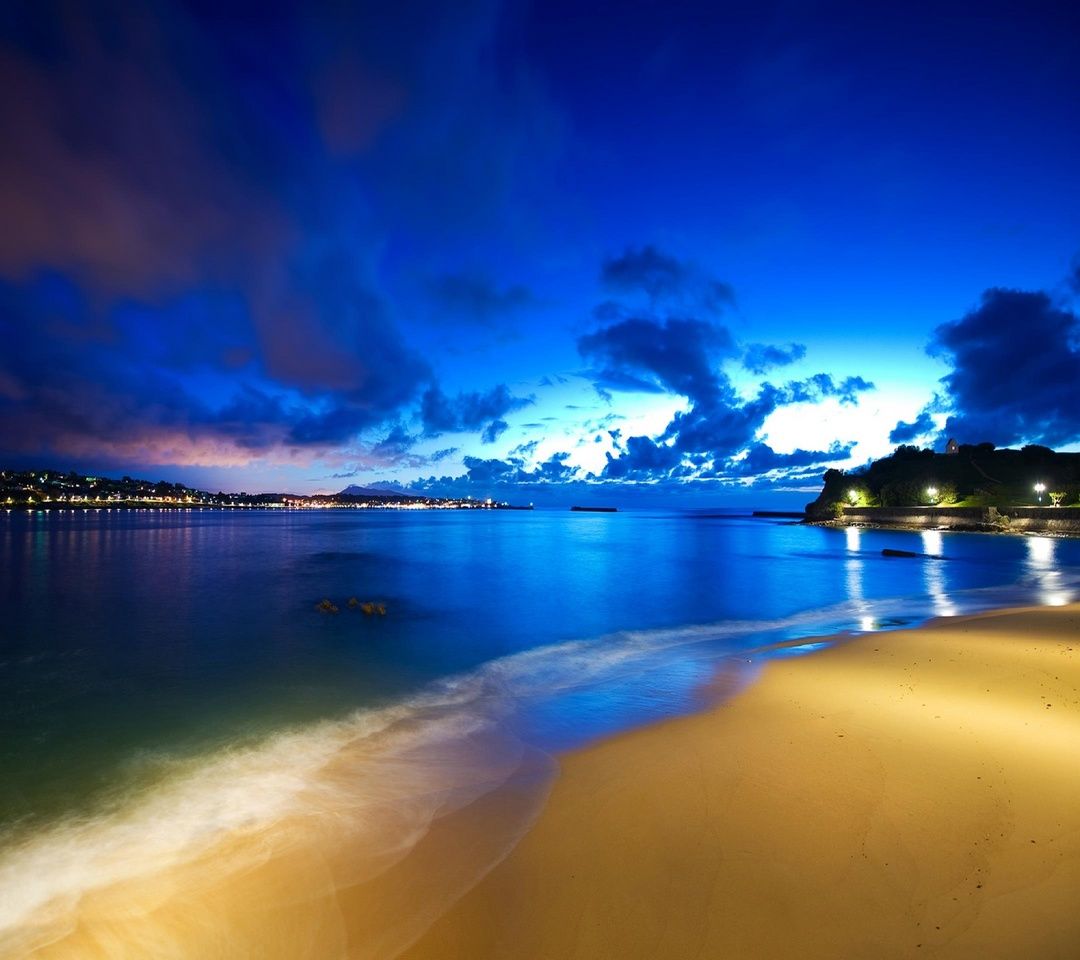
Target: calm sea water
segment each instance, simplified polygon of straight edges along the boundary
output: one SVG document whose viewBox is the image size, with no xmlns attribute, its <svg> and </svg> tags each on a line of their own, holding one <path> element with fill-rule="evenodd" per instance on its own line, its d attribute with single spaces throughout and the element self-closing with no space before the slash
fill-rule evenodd
<svg viewBox="0 0 1080 960">
<path fill-rule="evenodd" d="M 776 640 L 879 628 L 1014 603 L 1064 603 L 1079 595 L 1080 541 L 1047 538 L 822 529 L 783 522 L 701 513 L 442 512 L 438 511 L 200 512 L 162 511 L 0 514 L 0 850 L 10 869 L 27 844 L 64 824 L 114 817 L 225 757 L 252 757 L 246 791 L 289 789 L 265 779 L 296 758 L 318 756 L 348 723 L 350 741 L 408 727 L 446 738 L 496 727 L 518 742 L 550 752 L 696 705 L 719 666 L 749 681 L 763 656 L 746 652 Z M 345 603 L 350 597 L 386 603 L 386 616 L 365 616 Z M 894 559 L 881 556 L 884 547 L 919 551 L 946 559 Z M 274 760 L 286 734 L 296 753 Z M 315 609 L 324 597 L 340 607 L 336 615 Z"/>
</svg>

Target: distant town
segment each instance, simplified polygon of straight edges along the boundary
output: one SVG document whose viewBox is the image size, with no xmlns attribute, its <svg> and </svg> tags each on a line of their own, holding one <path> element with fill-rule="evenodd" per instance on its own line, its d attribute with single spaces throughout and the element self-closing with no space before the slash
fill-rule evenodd
<svg viewBox="0 0 1080 960">
<path fill-rule="evenodd" d="M 0 508 L 45 510 L 64 509 L 395 509 L 532 509 L 489 499 L 423 497 L 390 491 L 351 486 L 336 494 L 304 495 L 280 493 L 213 493 L 163 481 L 155 482 L 125 476 L 119 479 L 50 470 L 12 471 L 0 471 Z"/>
</svg>

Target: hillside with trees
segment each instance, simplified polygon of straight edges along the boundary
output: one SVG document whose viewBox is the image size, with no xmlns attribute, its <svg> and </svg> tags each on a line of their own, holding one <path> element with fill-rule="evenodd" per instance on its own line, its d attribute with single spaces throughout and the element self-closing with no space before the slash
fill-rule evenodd
<svg viewBox="0 0 1080 960">
<path fill-rule="evenodd" d="M 824 476 L 824 487 L 817 499 L 807 505 L 807 516 L 813 519 L 826 519 L 837 515 L 842 506 L 864 507 L 951 506 L 1011 507 L 1041 505 L 1077 506 L 1080 499 L 1080 453 L 1058 453 L 1042 445 L 1029 445 L 1019 449 L 997 449 L 990 442 L 976 445 L 961 445 L 952 453 L 940 453 L 912 446 L 900 446 L 889 456 L 852 471 L 828 470 Z"/>
</svg>

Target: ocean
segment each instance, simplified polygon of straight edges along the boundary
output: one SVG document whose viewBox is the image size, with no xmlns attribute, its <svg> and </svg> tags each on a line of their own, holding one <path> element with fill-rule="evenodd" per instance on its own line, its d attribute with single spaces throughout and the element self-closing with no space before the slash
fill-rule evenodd
<svg viewBox="0 0 1080 960">
<path fill-rule="evenodd" d="M 1080 596 L 1080 541 L 1042 537 L 818 528 L 731 511 L 576 513 L 557 511 L 113 511 L 0 513 L 0 957 L 393 956 L 509 849 L 534 818 L 557 771 L 556 753 L 641 724 L 693 710 L 749 684 L 767 658 L 811 653 L 826 634 L 880 630 L 1007 605 L 1066 603 Z M 430 852 L 434 828 L 496 793 L 513 798 L 488 819 L 470 870 L 442 877 Z M 398 865 L 425 854 L 432 860 L 426 889 L 391 898 L 365 918 L 346 904 L 377 886 L 391 890 Z M 917 558 L 884 557 L 883 547 L 926 554 Z"/>
</svg>

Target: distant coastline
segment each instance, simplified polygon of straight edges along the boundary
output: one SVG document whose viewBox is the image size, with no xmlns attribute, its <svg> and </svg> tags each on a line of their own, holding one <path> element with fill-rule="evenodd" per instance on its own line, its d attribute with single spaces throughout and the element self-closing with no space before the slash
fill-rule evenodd
<svg viewBox="0 0 1080 960">
<path fill-rule="evenodd" d="M 155 482 L 127 477 L 116 479 L 47 470 L 13 471 L 0 471 L 0 508 L 10 511 L 131 509 L 142 510 L 232 510 L 271 509 L 275 510 L 342 509 L 376 509 L 531 510 L 533 505 L 519 506 L 491 499 L 445 498 L 413 495 L 390 490 L 349 487 L 339 493 L 307 495 L 284 493 L 213 493 L 163 481 Z"/>
</svg>

